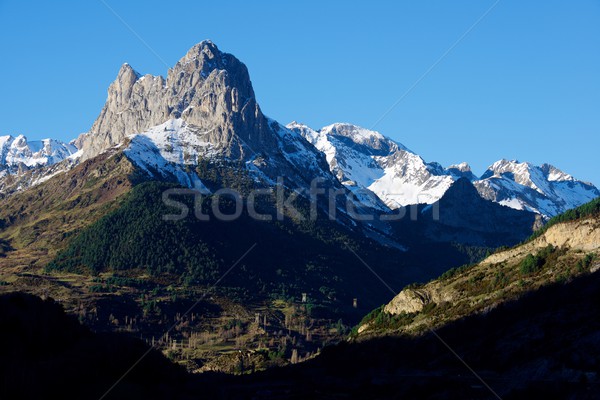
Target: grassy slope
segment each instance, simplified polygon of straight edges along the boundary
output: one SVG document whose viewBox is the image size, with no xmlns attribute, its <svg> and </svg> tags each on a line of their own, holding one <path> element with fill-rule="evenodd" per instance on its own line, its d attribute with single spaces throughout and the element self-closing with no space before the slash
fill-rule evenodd
<svg viewBox="0 0 600 400">
<path fill-rule="evenodd" d="M 130 190 L 132 186 L 130 178 L 134 170 L 130 162 L 119 154 L 112 157 L 106 155 L 87 161 L 70 171 L 27 190 L 0 200 L 0 243 L 4 250 L 0 250 L 0 263 L 3 273 L 26 269 L 42 267 L 55 256 L 57 250 L 65 246 L 69 238 L 116 206 L 122 195 Z"/>
<path fill-rule="evenodd" d="M 277 353 L 275 357 L 289 358 L 292 341 L 303 357 L 323 343 L 339 338 L 352 315 L 360 315 L 389 298 L 389 294 L 379 289 L 379 282 L 343 244 L 348 242 L 391 286 L 400 287 L 411 279 L 423 279 L 422 264 L 408 272 L 409 260 L 402 260 L 395 251 L 383 248 L 330 222 L 308 223 L 287 219 L 282 223 L 257 223 L 246 216 L 232 223 L 186 221 L 178 227 L 167 227 L 160 218 L 165 212 L 159 200 L 161 192 L 168 185 L 153 183 L 142 184 L 132 190 L 135 173 L 133 166 L 121 154 L 111 158 L 98 158 L 87 162 L 64 175 L 2 201 L 0 245 L 7 257 L 1 258 L 2 272 L 1 285 L 10 274 L 10 284 L 1 290 L 22 290 L 58 298 L 70 312 L 95 329 L 125 331 L 148 338 L 162 333 L 164 324 L 189 306 L 191 301 L 203 295 L 203 289 L 254 242 L 260 244 L 228 278 L 206 304 L 199 308 L 199 319 L 185 322 L 189 326 L 174 338 L 180 341 L 201 334 L 199 347 L 188 350 L 177 349 L 175 359 L 191 358 L 201 364 L 216 354 L 231 354 L 241 348 L 254 349 L 258 347 Z M 229 169 L 213 178 L 215 185 L 246 185 Z M 268 317 L 267 332 L 251 322 L 257 310 Z M 69 272 L 47 274 L 40 268 L 52 259 L 56 259 L 58 268 Z M 309 304 L 299 304 L 298 299 L 302 292 L 309 292 Z M 352 297 L 359 297 L 359 309 L 351 309 Z M 446 258 L 454 251 L 438 245 Z M 313 341 L 304 340 L 309 326 Z M 264 301 L 252 303 L 258 294 Z M 344 322 L 336 322 L 343 314 Z M 211 176 L 202 179 L 210 183 Z"/>
<path fill-rule="evenodd" d="M 381 248 L 329 221 L 313 224 L 287 219 L 283 222 L 258 223 L 245 215 L 239 221 L 199 223 L 193 219 L 167 226 L 161 217 L 173 210 L 165 210 L 161 200 L 162 190 L 173 185 L 155 182 L 138 183 L 134 169 L 127 159 L 117 154 L 111 158 L 96 158 L 40 185 L 2 200 L 0 243 L 0 292 L 23 291 L 58 300 L 69 313 L 97 331 L 124 331 L 147 340 L 160 337 L 166 323 L 172 323 L 199 298 L 204 296 L 207 287 L 256 241 L 259 245 L 185 320 L 185 327 L 172 335 L 180 343 L 193 339 L 194 347 L 171 350 L 170 343 L 159 346 L 178 360 L 187 360 L 188 368 L 234 369 L 236 361 L 218 361 L 222 355 L 238 354 L 238 349 L 247 349 L 257 368 L 290 358 L 292 342 L 303 356 L 327 342 L 340 339 L 347 328 L 338 318 L 357 318 L 374 305 L 365 300 L 370 291 L 361 278 L 372 276 L 342 244 L 347 242 L 365 257 L 387 260 L 388 274 L 397 272 L 396 251 Z M 58 263 L 71 262 L 70 267 L 50 272 L 41 268 L 54 258 Z M 238 183 L 228 168 L 223 177 L 217 176 L 216 182 L 232 186 Z M 309 292 L 309 303 L 300 305 L 299 299 L 302 292 Z M 361 298 L 359 309 L 352 309 L 352 296 Z M 255 312 L 261 312 L 261 324 L 254 323 Z M 309 329 L 312 340 L 305 340 Z M 255 354 L 257 346 L 264 350 Z M 347 288 L 342 294 L 337 288 Z"/>
<path fill-rule="evenodd" d="M 475 313 L 487 312 L 504 302 L 516 299 L 526 293 L 556 282 L 567 282 L 577 276 L 587 274 L 598 269 L 598 259 L 596 255 L 600 250 L 600 200 L 598 199 L 554 219 L 526 242 L 513 248 L 495 253 L 478 264 L 448 271 L 439 278 L 424 285 L 414 285 L 406 289 L 390 303 L 375 310 L 364 318 L 359 327 L 362 338 L 393 333 L 421 333 Z"/>
</svg>

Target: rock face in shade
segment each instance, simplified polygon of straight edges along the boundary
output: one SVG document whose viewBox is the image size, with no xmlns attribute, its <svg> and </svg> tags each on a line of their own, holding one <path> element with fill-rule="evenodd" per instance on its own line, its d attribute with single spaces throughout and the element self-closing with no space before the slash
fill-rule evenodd
<svg viewBox="0 0 600 400">
<path fill-rule="evenodd" d="M 424 210 L 424 214 L 430 215 L 437 208 L 439 215 L 438 225 L 431 227 L 429 234 L 433 237 L 440 236 L 442 240 L 452 241 L 458 238 L 465 237 L 476 232 L 484 235 L 491 242 L 505 240 L 514 243 L 518 242 L 520 238 L 527 237 L 532 230 L 541 227 L 541 217 L 531 212 L 525 212 L 521 210 L 516 210 L 482 198 L 470 180 L 466 178 L 459 178 L 444 194 L 438 202 Z M 439 230 L 439 225 L 450 229 Z M 488 244 L 483 240 L 481 244 Z"/>
</svg>

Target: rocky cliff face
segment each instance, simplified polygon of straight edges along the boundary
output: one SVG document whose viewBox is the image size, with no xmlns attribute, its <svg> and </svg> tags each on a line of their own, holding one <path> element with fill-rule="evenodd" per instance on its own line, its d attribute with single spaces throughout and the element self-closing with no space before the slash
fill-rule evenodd
<svg viewBox="0 0 600 400">
<path fill-rule="evenodd" d="M 534 253 L 550 245 L 555 247 L 568 248 L 574 251 L 585 252 L 598 252 L 600 249 L 600 218 L 587 218 L 585 219 L 562 223 L 551 226 L 544 234 L 532 241 L 521 246 L 494 254 L 482 261 L 482 265 L 490 265 L 517 260 L 531 253 Z"/>
<path fill-rule="evenodd" d="M 225 155 L 236 158 L 245 158 L 253 147 L 276 147 L 276 142 L 267 119 L 262 113 L 256 101 L 247 68 L 231 54 L 223 53 L 211 41 L 204 41 L 193 47 L 168 72 L 166 80 L 161 76 L 140 75 L 128 64 L 122 65 L 116 80 L 109 86 L 106 104 L 83 142 L 84 158 L 91 158 L 112 146 L 119 144 L 129 135 L 143 132 L 170 119 L 181 118 L 201 132 L 207 141 L 212 143 Z"/>
<path fill-rule="evenodd" d="M 166 80 L 162 76 L 140 75 L 127 64 L 122 66 L 115 81 L 109 87 L 107 101 L 89 133 L 82 137 L 83 159 L 94 157 L 109 148 L 121 144 L 129 136 L 135 134 L 150 136 L 151 147 L 156 147 L 157 153 L 180 143 L 169 143 L 168 134 L 157 142 L 156 127 L 171 121 L 166 125 L 184 127 L 188 136 L 184 142 L 205 143 L 206 154 L 198 154 L 199 146 L 191 150 L 197 157 L 185 160 L 185 164 L 195 164 L 199 157 L 210 155 L 222 156 L 232 160 L 248 162 L 249 169 L 256 170 L 267 180 L 275 181 L 278 176 L 284 176 L 297 185 L 304 185 L 316 176 L 325 177 L 332 185 L 336 183 L 330 173 L 322 155 L 299 136 L 265 116 L 257 103 L 246 66 L 231 54 L 223 53 L 210 41 L 204 41 L 194 46 L 168 72 Z M 133 145 L 141 145 L 140 139 Z M 169 132 L 165 124 L 164 131 Z"/>
</svg>

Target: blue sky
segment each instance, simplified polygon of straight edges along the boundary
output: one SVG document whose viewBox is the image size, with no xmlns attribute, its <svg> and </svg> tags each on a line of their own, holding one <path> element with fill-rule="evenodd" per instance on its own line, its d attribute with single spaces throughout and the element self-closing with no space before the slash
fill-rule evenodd
<svg viewBox="0 0 600 400">
<path fill-rule="evenodd" d="M 240 1 L 216 2 L 123 2 L 104 0 L 153 50 L 148 49 L 102 1 L 0 1 L 0 73 L 3 78 L 0 102 L 0 134 L 24 134 L 31 139 L 50 137 L 68 140 L 89 129 L 106 99 L 106 91 L 123 62 L 129 62 L 138 72 L 166 75 L 167 65 L 172 66 L 194 44 L 209 37 L 223 50 L 234 54 L 248 66 L 259 103 L 266 114 L 285 124 L 295 119 L 316 128 L 338 121 L 349 122 L 370 128 L 495 1 L 411 1 L 351 2 L 347 1 L 257 2 Z M 437 161 L 445 165 L 468 160 L 477 174 L 500 158 L 526 160 L 537 164 L 549 162 L 581 179 L 600 185 L 597 153 L 600 146 L 600 2 L 590 0 L 530 2 L 503 0 L 374 128 L 409 147 L 429 161 Z"/>
</svg>

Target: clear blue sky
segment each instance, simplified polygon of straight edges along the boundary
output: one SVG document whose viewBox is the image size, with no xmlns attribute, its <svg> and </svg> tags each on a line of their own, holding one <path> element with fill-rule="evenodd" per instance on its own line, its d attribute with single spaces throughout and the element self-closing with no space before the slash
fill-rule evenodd
<svg viewBox="0 0 600 400">
<path fill-rule="evenodd" d="M 495 1 L 425 1 L 351 2 L 347 1 L 257 2 L 243 1 L 211 2 L 197 1 L 169 3 L 162 1 L 125 2 L 105 0 L 161 57 L 157 57 L 100 1 L 0 1 L 0 73 L 3 79 L 0 101 L 0 134 L 25 134 L 31 139 L 54 137 L 67 140 L 89 129 L 106 99 L 106 90 L 123 62 L 129 62 L 138 72 L 166 75 L 167 65 L 172 65 L 194 44 L 209 37 L 223 50 L 234 54 L 248 65 L 259 103 L 266 114 L 285 124 L 295 119 L 316 128 L 338 121 L 351 122 L 369 128 Z M 549 162 L 581 179 L 600 185 L 598 154 L 600 144 L 600 2 L 596 0 L 552 1 L 530 1 L 502 0 L 402 102 L 375 128 L 412 149 L 428 160 L 448 164 L 467 160 L 478 174 L 499 158 L 526 160 L 537 164 Z"/>
</svg>

